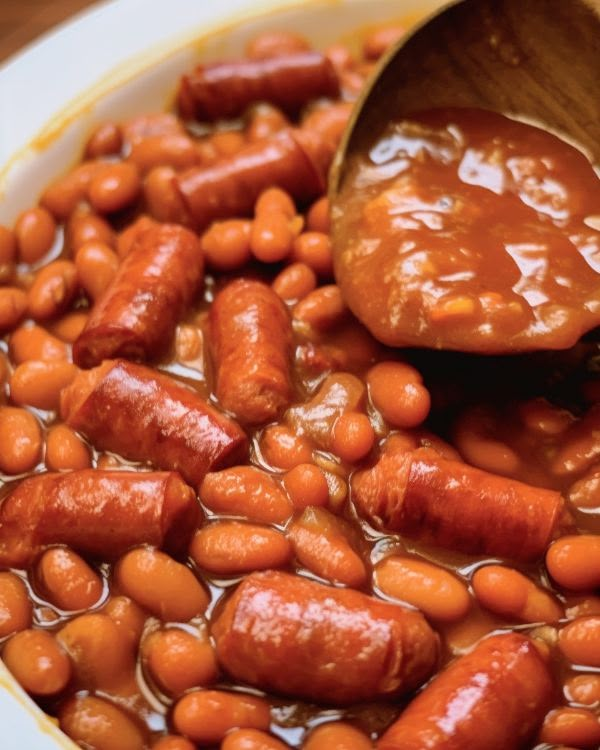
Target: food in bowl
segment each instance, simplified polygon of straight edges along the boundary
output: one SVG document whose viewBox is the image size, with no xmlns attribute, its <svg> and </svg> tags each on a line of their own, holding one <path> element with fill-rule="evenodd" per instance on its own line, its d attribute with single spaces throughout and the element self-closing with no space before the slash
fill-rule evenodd
<svg viewBox="0 0 600 750">
<path fill-rule="evenodd" d="M 100 750 L 189 750 L 197 746 L 224 750 L 462 748 L 487 750 L 568 744 L 586 747 L 598 742 L 600 604 L 594 592 L 600 583 L 597 513 L 599 392 L 593 374 L 595 344 L 585 341 L 562 358 L 491 360 L 387 348 L 353 318 L 334 279 L 325 171 L 374 60 L 403 30 L 389 26 L 366 34 L 360 59 L 342 44 L 319 53 L 294 32 L 263 33 L 248 44 L 245 61 L 216 62 L 192 71 L 179 83 L 176 113 L 141 114 L 123 122 L 106 122 L 89 135 L 82 163 L 47 187 L 38 204 L 0 231 L 4 279 L 0 320 L 6 335 L 4 377 L 10 402 L 0 407 L 0 467 L 7 481 L 0 509 L 0 605 L 4 661 L 17 680 L 78 744 Z"/>
</svg>

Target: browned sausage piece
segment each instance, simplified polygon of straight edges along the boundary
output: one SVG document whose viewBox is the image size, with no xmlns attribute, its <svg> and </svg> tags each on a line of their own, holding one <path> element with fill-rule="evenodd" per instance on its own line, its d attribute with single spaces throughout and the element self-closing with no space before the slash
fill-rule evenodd
<svg viewBox="0 0 600 750">
<path fill-rule="evenodd" d="M 291 114 L 297 113 L 301 107 L 311 100 L 320 97 L 338 97 L 339 85 L 334 68 L 330 60 L 319 52 L 311 51 L 302 52 L 258 60 L 246 60 L 200 65 L 189 74 L 182 77 L 179 95 L 179 110 L 184 117 L 212 121 L 219 119 L 236 117 L 242 114 L 250 104 L 260 101 L 268 102 Z"/>
<path fill-rule="evenodd" d="M 552 678 L 548 667 L 533 642 L 528 638 L 517 633 L 507 633 L 489 637 L 479 643 L 472 652 L 457 659 L 417 696 L 377 743 L 377 750 L 520 750 L 531 738 L 555 698 Z"/>
<path fill-rule="evenodd" d="M 352 479 L 353 500 L 359 510 L 378 527 L 445 548 L 471 554 L 492 555 L 526 561 L 542 558 L 558 526 L 563 509 L 563 501 L 557 492 L 530 486 L 514 480 L 494 475 L 457 461 L 445 459 L 429 448 L 405 452 L 387 450 L 372 468 L 357 472 Z"/>
<path fill-rule="evenodd" d="M 250 144 L 235 154 L 208 167 L 192 167 L 173 178 L 189 212 L 191 221 L 198 230 L 204 229 L 215 219 L 250 215 L 258 197 L 265 188 L 277 186 L 285 190 L 298 201 L 305 202 L 321 196 L 325 188 L 325 170 L 331 155 L 328 143 L 321 143 L 317 134 L 286 128 L 269 137 Z"/>
<path fill-rule="evenodd" d="M 185 551 L 198 522 L 199 508 L 194 492 L 176 472 L 156 472 L 148 473 L 87 469 L 65 473 L 45 473 L 25 479 L 4 499 L 0 508 L 0 565 L 21 568 L 30 565 L 46 544 L 65 544 L 85 554 L 116 558 L 133 546 L 146 543 L 177 552 Z"/>
<path fill-rule="evenodd" d="M 279 412 L 290 403 L 293 392 L 290 373 L 292 338 L 291 320 L 287 310 L 277 294 L 268 286 L 258 281 L 238 279 L 227 286 L 217 295 L 210 309 L 210 335 L 216 370 L 216 393 L 221 406 L 243 422 L 253 424 L 260 424 L 275 419 Z"/>
<path fill-rule="evenodd" d="M 112 282 L 94 306 L 83 331 L 73 345 L 73 359 L 80 367 L 93 367 L 104 360 L 120 356 L 133 359 L 146 359 L 161 353 L 168 347 L 172 339 L 176 324 L 198 290 L 203 276 L 203 257 L 199 241 L 195 234 L 180 226 L 164 224 L 150 228 L 138 238 L 129 254 L 124 258 Z"/>
<path fill-rule="evenodd" d="M 123 360 L 108 360 L 98 367 L 78 374 L 72 383 L 63 390 L 61 398 L 61 414 L 67 424 L 85 435 L 97 449 L 115 452 L 129 459 L 149 462 L 159 468 L 179 471 L 192 486 L 199 485 L 207 472 L 245 461 L 248 448 L 246 435 L 236 423 L 212 407 L 193 391 L 167 376 L 145 367 Z"/>
<path fill-rule="evenodd" d="M 334 588 L 286 573 L 268 571 L 247 576 L 227 602 L 212 628 L 220 663 L 233 678 L 263 689 L 322 703 L 339 705 L 397 695 L 408 692 L 423 683 L 436 668 L 440 641 L 419 612 L 371 598 L 355 590 Z"/>
</svg>

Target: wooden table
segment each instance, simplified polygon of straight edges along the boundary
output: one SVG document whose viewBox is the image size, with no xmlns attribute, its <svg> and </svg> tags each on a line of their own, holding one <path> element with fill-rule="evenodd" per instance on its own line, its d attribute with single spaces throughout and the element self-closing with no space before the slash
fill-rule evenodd
<svg viewBox="0 0 600 750">
<path fill-rule="evenodd" d="M 12 54 L 43 33 L 83 9 L 93 4 L 94 0 L 0 0 L 0 63 Z"/>
</svg>

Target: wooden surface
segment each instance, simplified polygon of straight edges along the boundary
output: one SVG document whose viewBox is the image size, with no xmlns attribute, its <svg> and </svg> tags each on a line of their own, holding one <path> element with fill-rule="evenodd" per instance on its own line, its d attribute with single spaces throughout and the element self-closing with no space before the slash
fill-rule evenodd
<svg viewBox="0 0 600 750">
<path fill-rule="evenodd" d="M 0 63 L 12 54 L 43 33 L 83 9 L 93 4 L 94 0 L 0 0 Z"/>
</svg>

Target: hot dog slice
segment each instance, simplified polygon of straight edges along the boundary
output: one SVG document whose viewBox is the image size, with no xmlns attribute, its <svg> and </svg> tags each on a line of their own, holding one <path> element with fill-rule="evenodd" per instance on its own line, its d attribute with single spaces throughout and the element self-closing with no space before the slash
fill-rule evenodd
<svg viewBox="0 0 600 750">
<path fill-rule="evenodd" d="M 198 290 L 203 276 L 203 257 L 198 238 L 190 231 L 180 226 L 164 224 L 150 228 L 137 239 L 131 251 L 123 260 L 113 281 L 94 306 L 83 331 L 73 345 L 73 359 L 80 367 L 93 367 L 104 360 L 120 356 L 133 359 L 147 359 L 164 351 L 170 345 L 176 324 Z"/>
<path fill-rule="evenodd" d="M 285 573 L 268 571 L 249 575 L 230 598 L 213 626 L 218 659 L 232 677 L 260 688 L 327 704 L 343 704 L 397 695 L 411 690 L 424 682 L 436 668 L 440 640 L 419 613 L 369 597 L 352 589 L 337 589 Z"/>
<path fill-rule="evenodd" d="M 445 459 L 430 449 L 419 449 L 406 452 L 388 450 L 372 468 L 357 472 L 352 479 L 353 500 L 360 511 L 379 527 L 442 547 L 470 554 L 486 554 L 526 561 L 534 560 L 542 557 L 557 528 L 563 508 L 563 502 L 558 492 L 533 487 L 511 479 L 494 475 L 459 462 Z"/>
<path fill-rule="evenodd" d="M 247 438 L 237 423 L 217 411 L 194 392 L 167 376 L 145 367 L 123 360 L 108 360 L 98 367 L 78 374 L 72 383 L 62 391 L 60 412 L 68 425 L 84 434 L 98 449 L 113 451 L 131 460 L 148 461 L 158 468 L 180 471 L 185 480 L 194 486 L 199 485 L 206 473 L 244 461 L 247 455 Z"/>
<path fill-rule="evenodd" d="M 242 114 L 249 105 L 258 101 L 270 102 L 290 114 L 296 114 L 302 106 L 311 100 L 320 97 L 338 97 L 339 85 L 334 68 L 330 60 L 319 52 L 304 51 L 260 60 L 244 60 L 197 66 L 190 74 L 182 76 L 179 94 L 179 110 L 184 117 L 212 121 L 222 118 L 236 117 Z"/>
<path fill-rule="evenodd" d="M 377 745 L 378 750 L 491 750 L 517 750 L 523 748 L 541 722 L 553 699 L 553 683 L 548 667 L 533 642 L 528 638 L 516 633 L 506 633 L 489 637 L 479 643 L 472 652 L 457 659 L 411 702 L 408 707 L 380 739 Z"/>
<path fill-rule="evenodd" d="M 216 370 L 216 393 L 222 407 L 245 423 L 258 424 L 273 420 L 283 408 L 289 404 L 293 391 L 290 373 L 292 338 L 292 330 L 290 317 L 284 305 L 276 293 L 268 286 L 258 281 L 239 279 L 226 286 L 216 297 L 210 309 L 210 335 Z"/>
<path fill-rule="evenodd" d="M 0 507 L 0 564 L 4 566 L 23 567 L 30 565 L 46 544 L 65 544 L 85 554 L 117 557 L 133 546 L 146 543 L 177 552 L 185 551 L 198 522 L 199 508 L 194 492 L 176 472 L 157 472 L 147 473 L 85 469 L 66 473 L 45 473 L 25 479 L 5 498 Z"/>
</svg>

